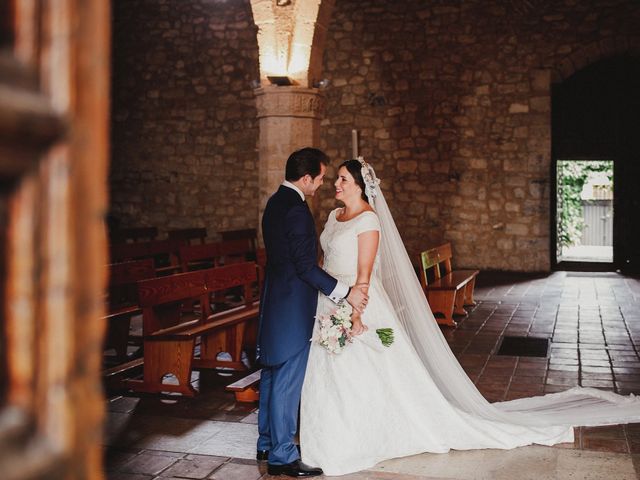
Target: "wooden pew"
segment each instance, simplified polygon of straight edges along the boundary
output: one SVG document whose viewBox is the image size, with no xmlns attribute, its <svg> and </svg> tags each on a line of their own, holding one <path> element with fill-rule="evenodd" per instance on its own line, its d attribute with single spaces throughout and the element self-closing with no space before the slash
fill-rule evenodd
<svg viewBox="0 0 640 480">
<path fill-rule="evenodd" d="M 192 271 L 196 269 L 221 266 L 236 263 L 246 262 L 252 251 L 250 243 L 246 240 L 235 240 L 196 245 L 184 245 L 179 248 L 178 254 L 180 266 L 182 272 Z"/>
<path fill-rule="evenodd" d="M 131 320 L 132 316 L 143 313 L 138 304 L 138 299 L 136 283 L 137 281 L 155 277 L 155 271 L 152 258 L 142 260 L 119 263 L 109 265 L 109 287 L 107 315 L 103 318 L 107 321 L 107 333 L 105 341 L 105 349 L 112 348 L 116 350 L 116 360 L 123 361 L 127 359 L 127 350 Z"/>
<path fill-rule="evenodd" d="M 110 249 L 111 261 L 118 262 L 150 258 L 154 259 L 155 270 L 157 274 L 168 274 L 179 271 L 180 267 L 178 261 L 178 251 L 183 242 L 176 240 L 162 240 L 148 242 L 111 244 Z"/>
<path fill-rule="evenodd" d="M 247 370 L 241 360 L 242 343 L 246 323 L 258 316 L 258 303 L 253 298 L 251 284 L 257 280 L 256 267 L 251 261 L 216 268 L 185 273 L 138 282 L 138 293 L 143 312 L 144 360 L 143 380 L 129 380 L 126 385 L 135 391 L 154 392 L 176 392 L 192 397 L 196 392 L 190 382 L 193 369 L 225 367 L 240 370 Z M 210 314 L 209 295 L 213 292 L 227 290 L 241 285 L 244 293 L 244 302 L 241 306 L 214 314 Z M 199 310 L 191 314 L 184 314 L 182 304 L 199 300 Z M 178 379 L 178 385 L 162 384 L 163 376 L 170 373 Z M 230 362 L 216 360 L 218 353 L 223 351 L 229 352 L 233 358 Z M 194 358 L 196 338 L 201 338 L 199 358 Z"/>
<path fill-rule="evenodd" d="M 227 265 L 233 263 L 243 262 L 248 260 L 255 261 L 255 252 L 256 252 L 254 244 L 252 240 L 248 238 L 239 238 L 241 239 L 229 240 L 224 240 L 219 243 L 220 253 L 220 259 L 219 261 L 221 265 Z"/>
<path fill-rule="evenodd" d="M 204 244 L 207 236 L 207 229 L 203 227 L 204 228 L 188 228 L 169 230 L 168 233 L 168 240 L 174 240 L 181 241 L 186 244 L 190 244 L 192 240 L 196 240 L 200 244 Z"/>
<path fill-rule="evenodd" d="M 178 255 L 180 260 L 181 270 L 184 272 L 198 269 L 215 267 L 253 260 L 250 243 L 245 239 L 241 240 L 227 241 L 206 244 L 202 245 L 186 245 L 181 247 Z M 225 292 L 215 292 L 211 297 L 212 307 L 217 310 L 220 305 L 226 305 Z"/>
<path fill-rule="evenodd" d="M 186 272 L 199 269 L 216 267 L 219 262 L 220 254 L 219 243 L 207 243 L 209 244 L 195 245 L 183 245 L 179 248 L 178 255 L 181 271 Z"/>
<path fill-rule="evenodd" d="M 444 319 L 437 317 L 438 323 L 450 326 L 457 326 L 452 315 L 467 315 L 464 305 L 475 305 L 473 297 L 473 291 L 478 270 L 452 270 L 451 262 L 452 256 L 451 244 L 447 243 L 438 247 L 421 252 L 421 282 L 431 308 L 432 312 L 442 314 Z"/>
<path fill-rule="evenodd" d="M 226 386 L 226 390 L 234 392 L 236 401 L 241 402 L 254 402 L 259 400 L 259 385 L 261 369 Z M 264 282 L 266 263 L 266 250 L 260 247 L 256 252 L 257 267 L 258 275 L 258 296 L 260 299 Z M 248 323 L 245 333 L 245 343 L 244 348 L 249 351 L 257 345 L 258 329 L 258 321 Z"/>
<path fill-rule="evenodd" d="M 243 229 L 239 230 L 227 231 L 220 232 L 223 242 L 239 240 L 244 240 L 248 241 L 250 246 L 250 250 L 252 253 L 251 259 L 254 260 L 256 251 L 258 246 L 257 233 L 257 229 L 253 228 L 248 229 Z"/>
<path fill-rule="evenodd" d="M 259 248 L 256 252 L 257 278 L 258 276 L 256 294 L 258 299 L 260 299 L 264 283 L 266 264 L 266 250 L 263 248 Z M 256 347 L 258 340 L 258 321 L 251 322 L 247 325 L 247 329 L 245 333 L 245 343 L 244 347 L 247 352 L 255 352 Z"/>
<path fill-rule="evenodd" d="M 257 370 L 249 375 L 238 380 L 230 385 L 226 386 L 225 390 L 234 392 L 236 401 L 241 402 L 254 402 L 259 400 L 259 391 L 258 387 L 261 376 L 261 370 Z"/>
<path fill-rule="evenodd" d="M 156 239 L 158 235 L 158 229 L 155 227 L 134 227 L 132 228 L 122 228 L 114 230 L 110 233 L 110 241 L 113 243 L 125 243 L 129 241 L 135 243 L 143 241 L 152 241 Z"/>
</svg>

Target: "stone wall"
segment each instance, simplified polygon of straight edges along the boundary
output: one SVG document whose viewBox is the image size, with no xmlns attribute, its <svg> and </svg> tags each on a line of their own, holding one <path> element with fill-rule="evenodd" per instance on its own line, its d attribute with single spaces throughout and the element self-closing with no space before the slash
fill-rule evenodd
<svg viewBox="0 0 640 480">
<path fill-rule="evenodd" d="M 323 74 L 333 82 L 326 92 L 327 112 L 322 128 L 322 146 L 337 163 L 351 156 L 351 128 L 359 129 L 361 152 L 374 165 L 414 263 L 420 250 L 448 241 L 453 243 L 455 263 L 459 266 L 525 271 L 541 271 L 550 269 L 550 200 L 551 158 L 550 93 L 552 81 L 568 76 L 585 65 L 640 45 L 631 35 L 640 31 L 640 4 L 634 1 L 580 2 L 576 0 L 514 2 L 493 1 L 443 2 L 364 0 L 338 0 L 329 29 Z M 335 203 L 328 187 L 321 194 L 322 223 Z"/>
<path fill-rule="evenodd" d="M 326 92 L 326 115 L 322 122 L 320 147 L 328 152 L 335 164 L 351 156 L 351 128 L 359 130 L 361 151 L 375 166 L 413 261 L 423 249 L 451 240 L 457 266 L 540 272 L 550 269 L 551 85 L 592 63 L 628 51 L 639 52 L 640 4 L 633 0 L 583 2 L 568 0 L 438 2 L 369 0 L 337 0 L 327 36 L 323 75 L 332 82 Z M 251 80 L 259 78 L 257 44 L 249 0 L 130 0 L 114 2 L 113 83 L 111 210 L 124 226 L 153 225 L 163 229 L 205 225 L 210 232 L 258 226 L 258 124 Z M 319 226 L 335 204 L 331 188 L 326 185 L 319 195 Z"/>
<path fill-rule="evenodd" d="M 257 148 L 258 131 L 255 104 L 251 81 L 259 78 L 257 41 L 249 1 L 199 0 L 127 0 L 113 2 L 113 51 L 111 202 L 111 214 L 124 226 L 157 226 L 161 232 L 172 228 L 207 227 L 210 237 L 217 231 L 257 226 L 258 199 Z"/>
</svg>

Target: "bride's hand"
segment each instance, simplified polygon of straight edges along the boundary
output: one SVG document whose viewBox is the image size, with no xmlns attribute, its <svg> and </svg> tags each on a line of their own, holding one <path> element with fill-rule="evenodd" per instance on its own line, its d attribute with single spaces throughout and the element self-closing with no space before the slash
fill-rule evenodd
<svg viewBox="0 0 640 480">
<path fill-rule="evenodd" d="M 352 326 L 351 331 L 351 335 L 356 336 L 361 334 L 367 331 L 368 329 L 367 325 L 363 324 L 361 319 L 361 315 L 354 312 L 351 317 Z"/>
</svg>

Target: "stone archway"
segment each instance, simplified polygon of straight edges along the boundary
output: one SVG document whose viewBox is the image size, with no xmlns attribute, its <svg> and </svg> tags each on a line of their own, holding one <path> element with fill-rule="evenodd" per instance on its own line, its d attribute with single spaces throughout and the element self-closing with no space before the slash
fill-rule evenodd
<svg viewBox="0 0 640 480">
<path fill-rule="evenodd" d="M 258 42 L 261 79 L 264 84 L 268 84 L 267 75 L 289 76 L 295 84 L 304 87 L 310 87 L 321 78 L 322 68 L 322 60 L 328 25 L 335 2 L 335 0 L 313 0 L 278 2 L 271 0 L 251 0 L 254 22 L 258 28 L 257 38 Z"/>
<path fill-rule="evenodd" d="M 607 58 L 627 54 L 640 55 L 640 37 L 617 36 L 594 41 L 571 53 L 564 58 L 558 61 L 551 69 L 551 83 L 561 83 L 561 82 L 589 65 L 596 63 Z"/>
</svg>

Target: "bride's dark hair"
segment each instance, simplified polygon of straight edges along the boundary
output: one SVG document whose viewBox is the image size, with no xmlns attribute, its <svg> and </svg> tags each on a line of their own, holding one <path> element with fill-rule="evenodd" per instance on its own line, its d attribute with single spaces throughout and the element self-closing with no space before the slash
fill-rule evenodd
<svg viewBox="0 0 640 480">
<path fill-rule="evenodd" d="M 361 198 L 369 203 L 369 199 L 365 193 L 366 188 L 364 180 L 361 173 L 362 165 L 359 161 L 355 159 L 351 159 L 343 162 L 338 168 L 339 169 L 345 167 L 355 180 L 356 184 L 362 189 Z"/>
</svg>

